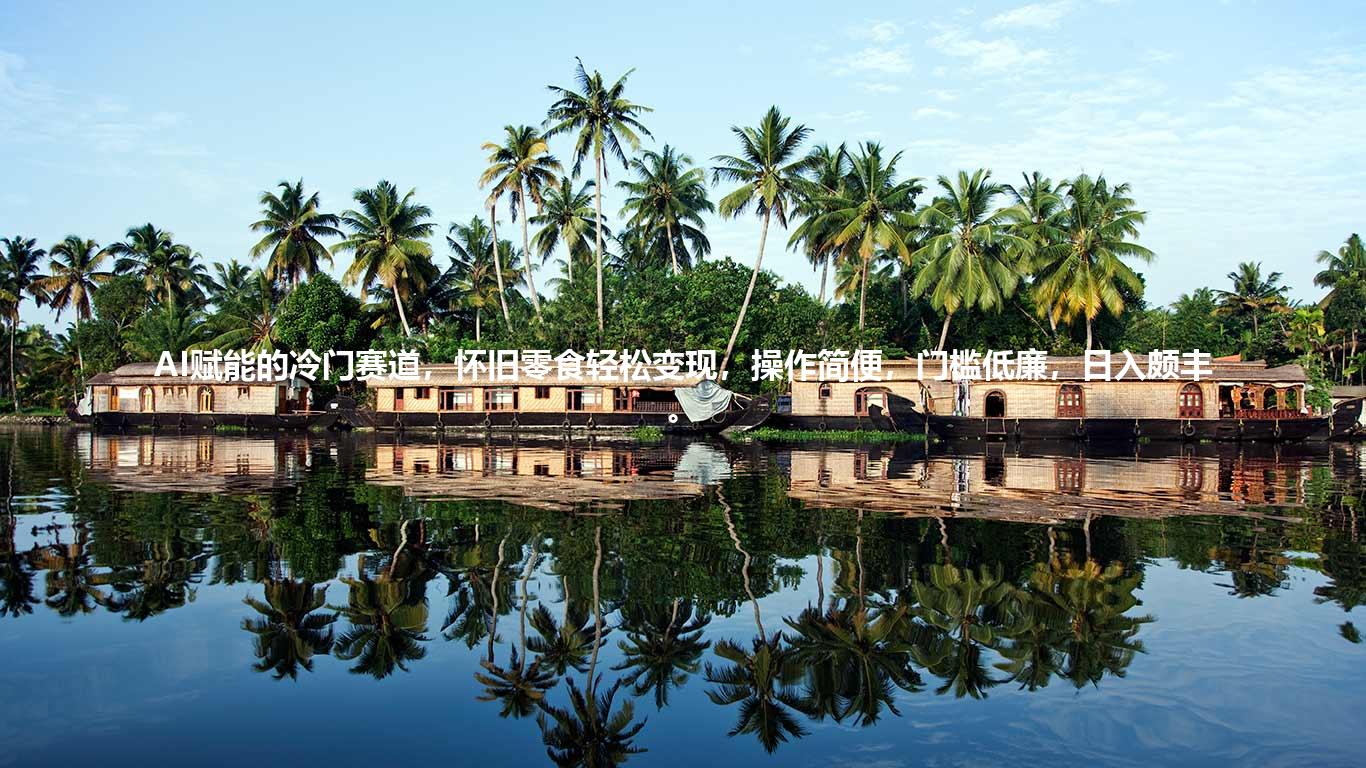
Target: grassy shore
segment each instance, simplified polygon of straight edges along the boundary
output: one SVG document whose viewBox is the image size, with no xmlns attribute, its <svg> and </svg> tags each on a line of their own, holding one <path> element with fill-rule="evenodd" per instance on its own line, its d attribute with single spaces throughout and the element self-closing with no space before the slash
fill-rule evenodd
<svg viewBox="0 0 1366 768">
<path fill-rule="evenodd" d="M 642 443 L 657 443 L 663 441 L 664 433 L 661 428 L 653 426 L 640 426 L 629 430 L 630 436 Z"/>
<path fill-rule="evenodd" d="M 813 442 L 860 444 L 922 441 L 926 438 L 922 432 L 899 432 L 868 430 L 789 430 L 770 428 L 757 428 L 743 434 L 746 438 L 763 442 L 781 442 L 790 443 Z"/>
</svg>

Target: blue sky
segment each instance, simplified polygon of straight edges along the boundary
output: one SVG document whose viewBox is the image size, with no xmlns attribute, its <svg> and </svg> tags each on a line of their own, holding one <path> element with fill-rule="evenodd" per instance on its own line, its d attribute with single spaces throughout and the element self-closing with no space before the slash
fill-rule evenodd
<svg viewBox="0 0 1366 768">
<path fill-rule="evenodd" d="M 246 258 L 260 193 L 282 179 L 303 178 L 334 211 L 348 206 L 351 191 L 384 178 L 417 191 L 442 226 L 480 211 L 481 142 L 498 137 L 506 123 L 539 124 L 549 100 L 546 84 L 569 84 L 575 54 L 611 78 L 635 66 L 628 93 L 656 111 L 646 118 L 658 143 L 669 142 L 701 161 L 733 149 L 729 126 L 754 123 L 771 103 L 813 128 L 818 142 L 875 140 L 905 153 L 900 168 L 924 179 L 984 165 L 1010 183 L 1036 167 L 1056 180 L 1083 171 L 1129 182 L 1150 220 L 1141 238 L 1159 257 L 1146 271 L 1151 303 L 1165 303 L 1197 285 L 1221 286 L 1238 261 L 1253 260 L 1283 272 L 1297 299 L 1315 299 L 1313 255 L 1366 227 L 1366 7 L 1357 3 L 1119 2 L 827 3 L 681 5 L 637 3 L 589 7 L 571 3 L 433 4 L 383 8 L 372 3 L 97 4 L 0 2 L 0 232 L 36 237 L 45 247 L 70 232 L 111 243 L 130 226 L 151 220 L 214 261 Z M 751 263 L 759 229 L 753 220 L 711 226 L 715 253 Z M 770 248 L 765 265 L 814 289 L 818 278 L 799 255 Z M 28 307 L 26 320 L 49 321 L 49 312 Z M 551 149 L 564 160 L 571 147 L 562 140 Z"/>
</svg>

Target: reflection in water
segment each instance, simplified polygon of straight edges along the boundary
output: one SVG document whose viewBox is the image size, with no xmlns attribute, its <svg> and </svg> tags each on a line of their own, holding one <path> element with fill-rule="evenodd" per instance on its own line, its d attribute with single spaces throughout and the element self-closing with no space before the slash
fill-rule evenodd
<svg viewBox="0 0 1366 768">
<path fill-rule="evenodd" d="M 0 612 L 17 627 L 57 619 L 60 643 L 84 648 L 82 628 L 109 619 L 140 622 L 150 630 L 209 619 L 233 604 L 236 658 L 254 679 L 300 685 L 361 685 L 394 678 L 444 691 L 453 672 L 464 680 L 463 718 L 501 725 L 505 744 L 534 744 L 516 763 L 544 754 L 559 765 L 615 765 L 631 759 L 672 763 L 678 752 L 650 751 L 677 730 L 698 744 L 775 752 L 797 739 L 823 743 L 858 728 L 902 744 L 918 736 L 878 725 L 901 717 L 911 701 L 968 708 L 1061 688 L 1122 694 L 1118 679 L 1161 678 L 1162 667 L 1136 663 L 1154 650 L 1149 627 L 1161 619 L 1168 641 L 1181 634 L 1182 593 L 1148 591 L 1153 575 L 1198 574 L 1223 606 L 1304 605 L 1334 612 L 1326 636 L 1344 651 L 1361 642 L 1350 613 L 1366 601 L 1366 557 L 1358 536 L 1362 463 L 1350 448 L 1294 455 L 1199 447 L 1151 457 L 1034 454 L 998 444 L 968 455 L 926 456 L 923 447 L 781 450 L 702 444 L 640 448 L 564 444 L 376 443 L 366 436 L 263 438 L 46 432 L 3 435 L 0 459 L 6 502 L 0 541 Z M 41 651 L 23 636 L 0 637 L 9 659 Z M 1312 577 L 1311 600 L 1295 585 Z M 257 701 L 272 692 L 247 685 Z M 635 708 L 654 705 L 649 723 Z"/>
</svg>

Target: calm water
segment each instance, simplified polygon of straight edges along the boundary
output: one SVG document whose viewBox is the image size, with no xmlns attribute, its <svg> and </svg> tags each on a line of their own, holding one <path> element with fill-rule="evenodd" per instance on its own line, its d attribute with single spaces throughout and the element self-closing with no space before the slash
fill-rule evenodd
<svg viewBox="0 0 1366 768">
<path fill-rule="evenodd" d="M 1366 653 L 1356 629 L 1366 600 L 1366 555 L 1362 545 L 1363 455 L 1343 446 L 1264 452 L 1143 446 L 1139 455 L 1041 454 L 1011 447 L 926 457 L 923 449 L 777 449 L 681 443 L 648 448 L 302 438 L 94 436 L 83 432 L 0 433 L 0 478 L 7 504 L 0 544 L 0 765 L 140 765 L 173 754 L 204 764 L 388 765 L 401 761 L 446 765 L 639 764 L 867 766 L 1020 764 L 1205 765 L 1243 759 L 1271 765 L 1361 765 L 1365 753 Z"/>
</svg>

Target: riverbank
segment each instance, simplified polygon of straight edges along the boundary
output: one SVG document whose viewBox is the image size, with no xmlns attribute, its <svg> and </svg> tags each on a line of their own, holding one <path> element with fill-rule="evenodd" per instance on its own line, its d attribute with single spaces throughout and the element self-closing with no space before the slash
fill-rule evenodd
<svg viewBox="0 0 1366 768">
<path fill-rule="evenodd" d="M 66 415 L 58 411 L 33 411 L 29 412 L 0 414 L 0 425 L 15 425 L 64 426 L 72 423 Z"/>
</svg>

